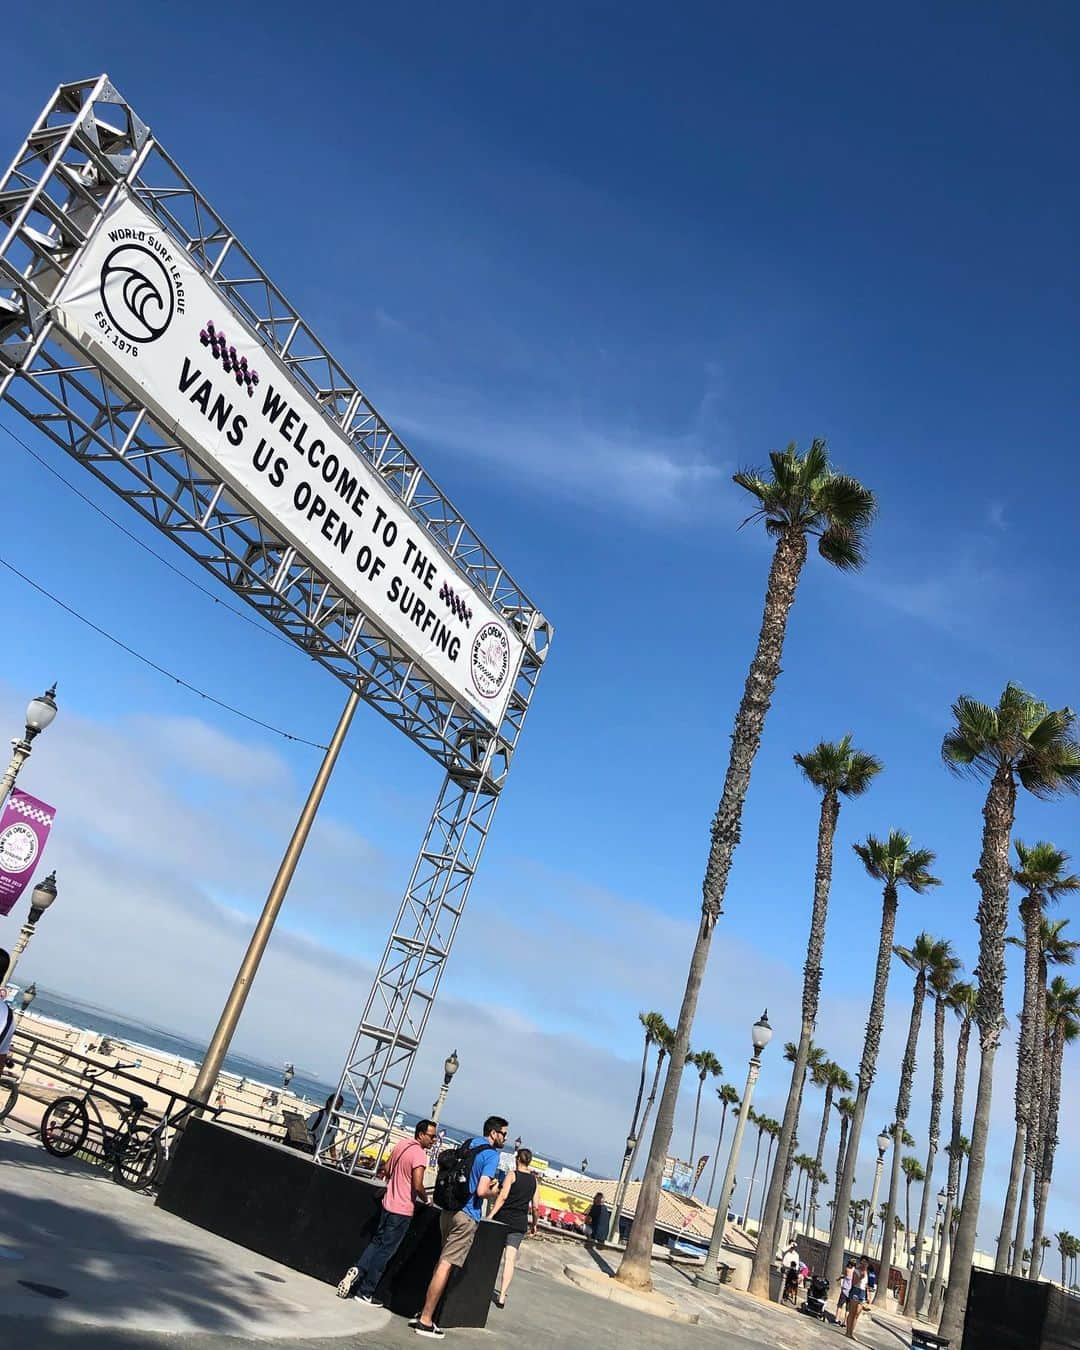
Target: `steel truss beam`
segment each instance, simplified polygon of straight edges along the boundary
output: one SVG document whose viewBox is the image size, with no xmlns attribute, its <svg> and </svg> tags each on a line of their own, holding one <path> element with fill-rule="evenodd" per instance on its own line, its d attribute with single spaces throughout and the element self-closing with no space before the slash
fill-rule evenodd
<svg viewBox="0 0 1080 1350">
<path fill-rule="evenodd" d="M 360 685 L 363 698 L 442 765 L 446 777 L 341 1079 L 348 1096 L 344 1133 L 354 1142 L 381 1127 L 380 1105 L 396 1111 L 553 633 L 547 622 L 219 216 L 104 75 L 58 88 L 0 182 L 0 396 L 342 682 Z M 338 587 L 277 533 L 274 521 L 240 502 L 194 447 L 181 443 L 52 320 L 52 300 L 119 191 L 128 190 L 164 227 L 262 342 L 277 355 L 440 548 L 524 640 L 524 655 L 502 723 L 495 729 L 433 680 Z"/>
</svg>

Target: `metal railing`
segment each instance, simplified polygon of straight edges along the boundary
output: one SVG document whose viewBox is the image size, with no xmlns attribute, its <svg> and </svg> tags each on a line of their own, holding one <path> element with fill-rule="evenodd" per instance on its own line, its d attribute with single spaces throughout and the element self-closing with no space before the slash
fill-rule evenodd
<svg viewBox="0 0 1080 1350">
<path fill-rule="evenodd" d="M 114 1062 L 77 1051 L 65 1043 L 16 1026 L 6 1077 L 18 1079 L 20 1096 L 46 1104 L 62 1095 L 90 1093 L 100 1106 L 106 1106 L 118 1115 L 129 1106 L 132 1098 L 158 1097 L 159 1104 L 146 1103 L 139 1116 L 139 1123 L 154 1127 L 164 1122 L 170 1135 L 196 1110 L 221 1123 L 279 1142 L 286 1138 L 285 1125 L 235 1107 L 203 1105 L 185 1093 L 132 1071 L 136 1066 L 117 1057 Z M 103 1157 L 103 1140 L 96 1132 L 90 1136 L 82 1152 L 100 1161 Z"/>
</svg>

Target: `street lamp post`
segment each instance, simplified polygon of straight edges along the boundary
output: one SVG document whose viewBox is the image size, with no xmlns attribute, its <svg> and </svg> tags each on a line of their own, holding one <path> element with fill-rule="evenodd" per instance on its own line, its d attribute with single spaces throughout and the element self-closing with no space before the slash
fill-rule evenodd
<svg viewBox="0 0 1080 1350">
<path fill-rule="evenodd" d="M 36 924 L 44 912 L 55 900 L 57 893 L 55 881 L 55 871 L 35 886 L 31 896 L 31 907 L 27 920 L 23 925 L 13 950 L 7 972 L 6 982 L 10 982 L 11 977 L 18 961 L 34 933 Z"/>
<path fill-rule="evenodd" d="M 295 1066 L 290 1062 L 283 1065 L 282 1082 L 283 1089 L 287 1090 L 295 1075 Z"/>
<path fill-rule="evenodd" d="M 876 1161 L 870 1208 L 866 1231 L 864 1235 L 865 1248 L 868 1253 L 872 1250 L 873 1231 L 877 1222 L 877 1211 L 878 1199 L 883 1170 L 884 1158 L 890 1139 L 889 1134 L 883 1130 L 877 1137 L 878 1156 Z"/>
<path fill-rule="evenodd" d="M 717 1271 L 726 1222 L 735 1181 L 736 1168 L 752 1100 L 753 1090 L 760 1072 L 760 1055 L 771 1039 L 773 1032 L 768 1020 L 766 1010 L 752 1028 L 752 1056 L 749 1062 L 747 1079 L 718 1200 L 718 1205 L 705 1264 L 695 1277 L 695 1286 L 713 1290 L 719 1289 L 720 1284 Z"/>
<path fill-rule="evenodd" d="M 24 733 L 23 737 L 12 741 L 12 757 L 0 782 L 0 806 L 14 786 L 19 773 L 32 750 L 32 743 L 36 736 L 50 725 L 58 712 L 55 700 L 56 687 L 55 682 L 43 695 L 31 700 L 26 709 Z"/>
<path fill-rule="evenodd" d="M 432 1107 L 432 1119 L 434 1123 L 438 1124 L 451 1082 L 459 1067 L 456 1048 L 444 1062 L 444 1079 L 437 1098 Z"/>
<path fill-rule="evenodd" d="M 937 1198 L 937 1211 L 933 1229 L 931 1246 L 924 1289 L 923 1299 L 919 1299 L 919 1304 L 926 1303 L 921 1312 L 926 1313 L 930 1302 L 931 1284 L 935 1268 L 935 1261 L 938 1244 L 942 1239 L 941 1230 L 944 1210 L 948 1196 L 947 1190 L 943 1186 L 939 1191 Z M 920 1272 L 913 1272 L 913 1277 L 917 1279 Z"/>
</svg>

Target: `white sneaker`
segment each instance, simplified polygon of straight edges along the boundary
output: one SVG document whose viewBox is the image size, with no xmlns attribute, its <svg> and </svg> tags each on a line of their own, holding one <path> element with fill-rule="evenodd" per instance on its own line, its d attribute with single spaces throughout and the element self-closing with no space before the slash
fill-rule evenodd
<svg viewBox="0 0 1080 1350">
<path fill-rule="evenodd" d="M 350 1297 L 356 1282 L 359 1276 L 359 1270 L 354 1264 L 346 1273 L 337 1286 L 337 1297 L 344 1299 Z"/>
</svg>

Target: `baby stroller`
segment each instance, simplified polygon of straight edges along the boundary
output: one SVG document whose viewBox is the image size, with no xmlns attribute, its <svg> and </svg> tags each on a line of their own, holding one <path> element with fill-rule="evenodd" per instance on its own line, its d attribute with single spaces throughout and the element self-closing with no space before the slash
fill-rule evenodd
<svg viewBox="0 0 1080 1350">
<path fill-rule="evenodd" d="M 811 1276 L 806 1299 L 800 1308 L 800 1312 L 823 1321 L 833 1321 L 831 1314 L 826 1312 L 826 1303 L 828 1298 L 829 1282 L 827 1278 L 820 1274 Z"/>
</svg>

